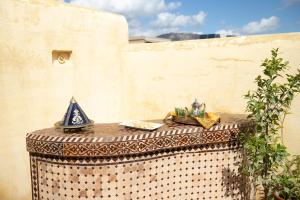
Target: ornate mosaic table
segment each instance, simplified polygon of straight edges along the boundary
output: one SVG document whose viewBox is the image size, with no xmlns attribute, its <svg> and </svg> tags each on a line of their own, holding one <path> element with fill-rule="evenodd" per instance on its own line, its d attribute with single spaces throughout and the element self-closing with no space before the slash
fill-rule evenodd
<svg viewBox="0 0 300 200">
<path fill-rule="evenodd" d="M 53 128 L 40 130 L 27 134 L 26 141 L 30 157 L 32 189 L 32 199 L 103 199 L 107 200 L 126 199 L 175 199 L 182 200 L 187 199 L 191 200 L 198 199 L 204 200 L 211 199 L 246 199 L 247 193 L 247 186 L 246 181 L 238 172 L 242 157 L 241 146 L 237 139 L 240 132 L 251 130 L 252 124 L 242 115 L 223 115 L 221 123 L 207 130 L 200 127 L 176 124 L 172 122 L 168 122 L 163 126 L 155 131 L 149 132 L 122 127 L 117 124 L 96 124 L 92 130 L 78 133 L 67 134 Z"/>
</svg>

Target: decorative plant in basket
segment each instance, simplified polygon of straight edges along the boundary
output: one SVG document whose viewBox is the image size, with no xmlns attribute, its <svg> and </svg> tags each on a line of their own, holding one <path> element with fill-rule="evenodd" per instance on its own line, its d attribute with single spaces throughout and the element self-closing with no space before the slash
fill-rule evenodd
<svg viewBox="0 0 300 200">
<path fill-rule="evenodd" d="M 199 104 L 196 98 L 192 105 L 192 109 L 189 110 L 186 106 L 183 110 L 183 108 L 180 108 L 176 107 L 175 110 L 174 120 L 180 123 L 180 122 L 182 123 L 195 125 L 199 124 L 195 118 L 204 118 L 205 116 L 205 103 Z"/>
<path fill-rule="evenodd" d="M 242 139 L 246 155 L 243 167 L 243 172 L 252 178 L 254 183 L 254 188 L 260 185 L 263 189 L 264 193 L 263 200 L 273 199 L 276 197 L 287 200 L 291 200 L 300 199 L 300 187 L 299 158 L 291 160 L 285 146 L 283 145 L 282 136 L 282 131 L 284 120 L 290 109 L 290 106 L 296 94 L 300 92 L 300 72 L 299 68 L 295 74 L 291 74 L 287 73 L 289 63 L 278 57 L 278 49 L 273 49 L 271 58 L 265 59 L 261 65 L 263 68 L 263 75 L 257 76 L 255 80 L 258 88 L 254 91 L 250 91 L 244 96 L 247 100 L 247 109 L 250 118 L 254 120 L 256 124 L 256 134 L 246 134 L 242 135 Z M 281 135 L 281 142 L 279 139 Z"/>
<path fill-rule="evenodd" d="M 171 112 L 169 112 L 165 118 L 166 119 L 167 119 L 172 116 L 172 120 L 178 123 L 188 124 L 192 125 L 196 125 L 198 126 L 200 125 L 207 129 L 208 129 L 220 121 L 220 117 L 216 114 L 211 112 L 207 112 L 205 111 L 206 107 L 204 103 L 201 104 L 200 105 L 196 99 L 193 104 L 191 109 L 186 108 L 188 107 L 182 108 L 175 107 L 175 111 Z"/>
</svg>

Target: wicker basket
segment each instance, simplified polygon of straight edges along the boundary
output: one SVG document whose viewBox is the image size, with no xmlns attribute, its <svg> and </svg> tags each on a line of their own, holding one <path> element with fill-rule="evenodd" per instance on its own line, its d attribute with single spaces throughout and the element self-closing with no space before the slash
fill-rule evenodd
<svg viewBox="0 0 300 200">
<path fill-rule="evenodd" d="M 187 117 L 187 116 L 185 117 L 173 116 L 172 120 L 175 122 L 185 124 L 191 125 L 195 125 L 200 126 L 199 122 L 195 119 L 191 117 Z"/>
</svg>

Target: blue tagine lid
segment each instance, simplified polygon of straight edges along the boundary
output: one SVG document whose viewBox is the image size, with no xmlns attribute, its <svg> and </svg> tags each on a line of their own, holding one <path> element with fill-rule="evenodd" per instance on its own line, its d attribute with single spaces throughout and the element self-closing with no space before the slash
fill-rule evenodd
<svg viewBox="0 0 300 200">
<path fill-rule="evenodd" d="M 70 103 L 66 113 L 65 114 L 63 120 L 56 123 L 55 126 L 59 128 L 61 128 L 65 131 L 66 130 L 76 130 L 85 128 L 91 126 L 93 123 L 93 121 L 89 119 L 85 113 L 81 108 L 74 98 L 73 96 L 70 101 Z"/>
</svg>

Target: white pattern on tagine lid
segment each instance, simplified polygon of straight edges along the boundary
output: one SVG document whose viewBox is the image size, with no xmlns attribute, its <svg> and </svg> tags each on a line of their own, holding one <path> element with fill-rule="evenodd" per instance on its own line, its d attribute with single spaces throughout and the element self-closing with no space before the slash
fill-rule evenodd
<svg viewBox="0 0 300 200">
<path fill-rule="evenodd" d="M 80 130 L 93 124 L 93 121 L 89 119 L 85 113 L 82 109 L 77 102 L 73 96 L 70 101 L 70 103 L 62 121 L 57 122 L 55 125 L 56 127 L 61 128 L 65 131 L 65 130 L 69 130 L 71 129 L 75 131 L 76 131 L 76 129 Z"/>
</svg>

